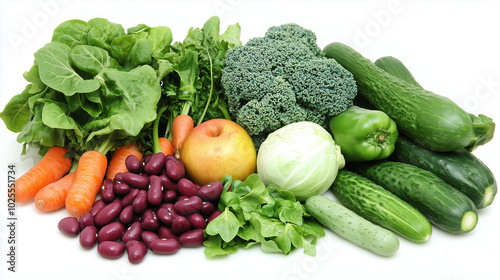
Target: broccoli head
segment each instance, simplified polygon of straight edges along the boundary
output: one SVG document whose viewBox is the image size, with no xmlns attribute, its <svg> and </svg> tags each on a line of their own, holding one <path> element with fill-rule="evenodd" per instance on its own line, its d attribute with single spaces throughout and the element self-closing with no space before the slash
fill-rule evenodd
<svg viewBox="0 0 500 280">
<path fill-rule="evenodd" d="M 247 130 L 252 137 L 257 148 L 264 141 L 268 134 L 281 127 L 294 122 L 303 121 L 309 121 L 314 122 L 326 128 L 331 117 L 338 115 L 352 105 L 357 92 L 354 76 L 333 59 L 326 57 L 316 43 L 316 36 L 313 32 L 294 23 L 270 27 L 264 37 L 251 38 L 246 44 L 232 48 L 226 53 L 225 66 L 221 79 L 228 101 L 229 111 L 237 123 Z"/>
</svg>

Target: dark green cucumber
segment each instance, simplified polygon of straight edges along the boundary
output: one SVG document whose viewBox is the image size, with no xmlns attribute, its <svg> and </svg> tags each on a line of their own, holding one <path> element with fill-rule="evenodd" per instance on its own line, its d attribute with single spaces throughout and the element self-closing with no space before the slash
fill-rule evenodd
<svg viewBox="0 0 500 280">
<path fill-rule="evenodd" d="M 470 152 L 464 149 L 444 153 L 431 151 L 404 136 L 400 136 L 396 143 L 396 147 L 391 157 L 395 160 L 412 164 L 426 170 L 430 171 L 449 184 L 459 190 L 471 199 L 474 203 L 476 208 L 480 209 L 490 205 L 492 203 L 497 192 L 497 186 L 495 178 L 490 169 L 480 160 Z"/>
<path fill-rule="evenodd" d="M 479 146 L 483 145 L 491 141 L 494 135 L 495 125 L 492 119 L 482 114 L 476 115 L 469 113 L 469 116 L 471 119 L 475 137 L 471 144 L 466 147 L 467 151 L 472 151 Z M 416 80 L 407 67 L 398 59 L 394 57 L 390 56 L 386 56 L 380 58 L 376 60 L 374 64 L 388 73 L 409 83 L 422 88 L 422 87 Z M 358 100 L 362 98 L 357 98 Z"/>
<path fill-rule="evenodd" d="M 475 227 L 478 220 L 478 216 L 476 208 L 473 202 L 465 195 L 457 189 L 448 184 L 431 172 L 410 164 L 400 162 L 386 161 L 380 162 L 367 162 L 350 167 L 357 173 L 362 175 L 373 181 L 407 202 L 418 210 L 428 218 L 430 222 L 445 231 L 452 233 L 456 233 L 471 232 Z"/>
<path fill-rule="evenodd" d="M 338 203 L 322 195 L 313 195 L 307 199 L 304 205 L 307 211 L 317 220 L 323 225 L 339 236 L 349 241 L 358 246 L 371 251 L 376 254 L 383 256 L 393 256 L 398 250 L 400 245 L 398 237 L 391 231 L 375 224 L 360 216 L 353 211 Z"/>
<path fill-rule="evenodd" d="M 400 131 L 425 146 L 436 151 L 452 151 L 472 145 L 477 138 L 475 132 L 471 118 L 463 109 L 450 99 L 427 90 L 389 74 L 377 66 L 372 62 L 350 47 L 341 43 L 330 43 L 324 49 L 325 55 L 336 60 L 354 76 L 357 84 L 359 93 L 378 109 L 383 111 L 395 121 Z"/>
<path fill-rule="evenodd" d="M 335 195 L 345 206 L 366 219 L 395 232 L 404 237 L 414 242 L 422 243 L 428 240 L 431 236 L 432 232 L 432 228 L 430 223 L 426 217 L 412 206 L 395 195 L 372 181 L 356 173 L 344 169 L 339 171 L 331 189 Z"/>
</svg>

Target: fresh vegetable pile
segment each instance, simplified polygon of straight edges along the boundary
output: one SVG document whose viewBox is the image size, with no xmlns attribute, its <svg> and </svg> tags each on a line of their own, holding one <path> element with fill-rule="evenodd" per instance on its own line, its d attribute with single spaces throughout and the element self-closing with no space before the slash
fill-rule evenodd
<svg viewBox="0 0 500 280">
<path fill-rule="evenodd" d="M 431 239 L 433 226 L 450 233 L 461 234 L 473 231 L 478 222 L 478 210 L 492 204 L 497 192 L 496 180 L 490 169 L 473 154 L 473 150 L 493 139 L 495 124 L 488 116 L 467 113 L 451 100 L 422 88 L 401 61 L 393 57 L 384 57 L 372 62 L 345 44 L 334 42 L 322 49 L 317 45 L 315 33 L 294 23 L 270 27 L 264 36 L 241 43 L 239 24 L 231 25 L 221 34 L 219 18 L 213 16 L 200 28 L 191 28 L 182 42 L 173 42 L 172 30 L 165 26 L 152 27 L 142 24 L 126 29 L 103 18 L 64 21 L 54 30 L 52 40 L 34 53 L 35 63 L 24 75 L 28 83 L 24 91 L 11 99 L 0 115 L 8 129 L 18 134 L 17 141 L 23 145 L 22 155 L 32 148 L 38 148 L 43 159 L 15 182 L 15 202 L 24 203 L 34 200 L 37 209 L 48 212 L 65 209 L 70 215 L 59 222 L 59 229 L 65 234 L 79 237 L 81 246 L 88 249 L 95 248 L 103 258 L 117 259 L 126 252 L 131 263 L 140 263 L 149 251 L 159 255 L 172 255 L 182 247 L 204 246 L 207 257 L 231 254 L 258 244 L 264 252 L 279 252 L 286 255 L 301 247 L 306 255 L 316 255 L 315 245 L 326 229 L 357 245 L 382 256 L 393 256 L 399 249 L 399 236 L 420 244 Z M 324 195 L 329 189 L 338 202 Z"/>
</svg>

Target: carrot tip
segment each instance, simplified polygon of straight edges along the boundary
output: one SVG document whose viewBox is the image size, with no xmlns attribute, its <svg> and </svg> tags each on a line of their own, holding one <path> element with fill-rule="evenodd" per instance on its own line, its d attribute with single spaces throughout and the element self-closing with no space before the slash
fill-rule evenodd
<svg viewBox="0 0 500 280">
<path fill-rule="evenodd" d="M 43 200 L 37 200 L 35 204 L 37 208 L 42 208 L 46 205 L 43 204 L 45 204 Z"/>
</svg>

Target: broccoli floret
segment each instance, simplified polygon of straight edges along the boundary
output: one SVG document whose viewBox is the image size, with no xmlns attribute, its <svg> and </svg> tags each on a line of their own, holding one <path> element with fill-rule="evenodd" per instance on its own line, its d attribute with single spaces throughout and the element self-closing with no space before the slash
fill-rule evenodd
<svg viewBox="0 0 500 280">
<path fill-rule="evenodd" d="M 328 129 L 328 122 L 330 118 L 341 113 L 352 105 L 357 92 L 354 76 L 333 59 L 326 57 L 316 43 L 316 36 L 313 32 L 293 23 L 269 28 L 264 37 L 251 38 L 246 44 L 230 49 L 226 55 L 226 63 L 222 76 L 222 81 L 228 101 L 229 112 L 235 119 L 252 137 L 257 148 L 264 141 L 268 134 L 281 127 L 294 122 L 303 121 L 315 122 Z"/>
</svg>

